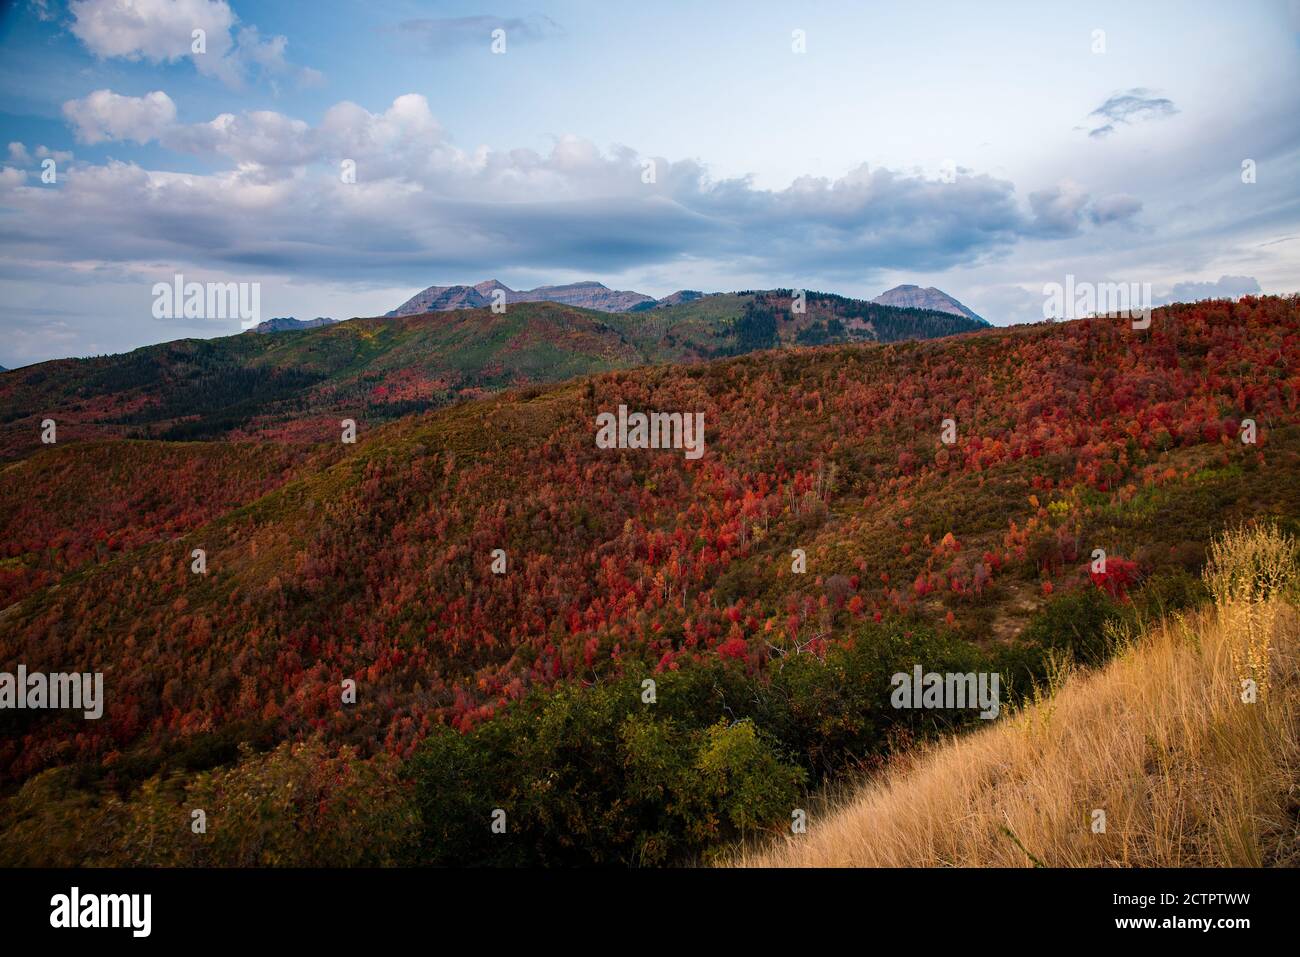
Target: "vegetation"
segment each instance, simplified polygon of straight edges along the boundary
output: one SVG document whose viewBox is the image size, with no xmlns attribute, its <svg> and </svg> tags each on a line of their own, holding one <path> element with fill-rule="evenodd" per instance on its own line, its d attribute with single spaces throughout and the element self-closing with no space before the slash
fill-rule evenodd
<svg viewBox="0 0 1300 957">
<path fill-rule="evenodd" d="M 577 376 L 659 362 L 691 362 L 773 347 L 782 342 L 823 342 L 925 338 L 978 328 L 978 324 L 948 314 L 881 306 L 817 294 L 810 297 L 808 317 L 794 315 L 788 292 L 714 296 L 649 312 L 610 314 L 551 303 L 515 303 L 503 314 L 477 309 L 375 319 L 357 319 L 320 328 L 202 340 L 182 340 L 138 349 L 125 355 L 41 363 L 0 377 L 0 461 L 40 449 L 41 421 L 54 417 L 62 440 L 124 437 L 181 441 L 242 438 L 278 441 L 322 441 L 336 436 L 341 417 L 377 424 L 515 386 L 562 381 Z M 875 323 L 838 336 L 805 337 L 799 333 L 807 321 L 837 312 L 861 313 Z M 756 321 L 764 327 L 761 336 L 751 328 Z"/>
<path fill-rule="evenodd" d="M 1294 539 L 1265 527 L 1232 531 L 1216 545 L 1206 576 L 1215 597 L 1213 607 L 1161 621 L 1127 644 L 1104 669 L 1059 675 L 1055 690 L 993 727 L 898 758 L 885 772 L 811 822 L 806 833 L 731 858 L 743 866 L 1095 866 L 1224 867 L 1298 864 L 1293 778 L 1300 755 L 1300 639 Z M 1272 688 L 1247 684 L 1266 672 L 1274 677 Z"/>
<path fill-rule="evenodd" d="M 1213 537 L 1225 526 L 1261 517 L 1294 534 L 1300 514 L 1300 300 L 1268 297 L 1158 309 L 1145 332 L 1108 318 L 981 332 L 940 341 L 854 344 L 754 353 L 708 363 L 609 371 L 558 385 L 534 385 L 432 411 L 411 413 L 404 369 L 436 318 L 472 369 L 500 351 L 453 313 L 388 321 L 367 339 L 365 322 L 245 339 L 304 370 L 385 393 L 406 415 L 383 424 L 358 412 L 358 444 L 340 444 L 336 420 L 319 423 L 329 441 L 306 444 L 308 414 L 271 441 L 77 441 L 79 430 L 1 470 L 0 671 L 103 671 L 108 697 L 103 719 L 35 710 L 0 712 L 0 846 L 36 855 L 23 827 L 84 860 L 129 859 L 140 847 L 125 835 L 94 845 L 70 815 L 139 811 L 145 820 L 185 824 L 192 801 L 206 774 L 292 775 L 321 761 L 355 768 L 356 788 L 377 788 L 375 832 L 401 836 L 367 844 L 368 861 L 656 864 L 713 857 L 721 846 L 789 825 L 792 800 L 972 720 L 888 707 L 889 675 L 914 666 L 1002 672 L 1011 701 L 1033 694 L 1064 660 L 1099 667 L 1133 634 L 1202 602 L 1211 590 L 1198 579 Z M 707 454 L 691 461 L 678 450 L 601 450 L 593 442 L 595 414 L 619 407 L 704 413 Z M 211 863 L 288 860 L 284 844 L 243 834 L 205 850 Z M 599 338 L 617 333 L 617 319 L 538 303 L 540 320 L 568 315 Z M 50 369 L 2 379 L 7 404 Z M 243 828 L 245 810 L 208 810 L 213 826 Z M 318 750 L 306 764 L 272 754 L 307 743 Z M 163 401 L 160 387 L 142 385 L 141 408 Z M 505 812 L 507 840 L 489 830 L 493 810 Z M 1245 418 L 1256 422 L 1255 443 L 1241 442 Z M 644 680 L 656 681 L 656 703 L 643 702 Z M 193 571 L 193 550 L 205 551 L 206 574 Z M 505 572 L 493 572 L 494 549 L 506 552 Z"/>
</svg>

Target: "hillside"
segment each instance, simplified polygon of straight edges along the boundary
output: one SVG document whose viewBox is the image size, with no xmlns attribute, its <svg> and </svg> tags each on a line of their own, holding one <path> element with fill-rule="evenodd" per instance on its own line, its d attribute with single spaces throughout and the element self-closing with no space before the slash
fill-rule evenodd
<svg viewBox="0 0 1300 957">
<path fill-rule="evenodd" d="M 1298 864 L 1293 776 L 1300 757 L 1300 615 L 1296 614 L 1296 541 L 1260 532 L 1227 536 L 1207 573 L 1216 599 L 1213 607 L 1152 624 L 1103 669 L 1057 676 L 1054 692 L 993 727 L 899 757 L 873 781 L 810 820 L 807 833 L 733 858 L 741 866 L 816 867 L 1251 867 Z M 1268 676 L 1267 686 L 1253 703 L 1242 701 L 1242 680 Z"/>
<path fill-rule="evenodd" d="M 1271 516 L 1293 531 L 1300 513 L 1299 300 L 1264 297 L 1159 309 L 1145 332 L 1108 318 L 982 332 L 948 339 L 754 353 L 705 363 L 608 371 L 551 387 L 532 387 L 360 429 L 356 446 L 329 441 L 300 453 L 257 445 L 213 457 L 213 443 L 110 442 L 43 449 L 0 472 L 11 605 L 0 613 L 0 669 L 100 670 L 112 691 L 103 720 L 92 723 L 32 710 L 0 715 L 0 781 L 34 799 L 64 829 L 63 807 L 112 794 L 166 802 L 170 790 L 136 794 L 144 781 L 240 762 L 241 775 L 326 767 L 340 745 L 357 749 L 357 774 L 385 776 L 386 761 L 414 762 L 424 859 L 531 862 L 673 861 L 780 820 L 800 791 L 961 719 L 891 712 L 884 676 L 919 659 L 1002 671 L 1012 700 L 1028 692 L 1062 650 L 1088 662 L 1109 654 L 1105 621 L 1137 611 L 1188 607 L 1201 597 L 1196 575 L 1212 537 L 1228 523 Z M 396 369 L 420 343 L 431 316 L 230 340 L 244 349 L 282 348 L 326 366 L 333 337 Z M 601 450 L 593 441 L 595 415 L 617 407 L 702 412 L 707 452 Z M 633 772 L 668 757 L 718 766 L 717 781 L 682 771 L 677 801 Z M 481 844 L 480 804 L 509 794 L 520 841 Z M 471 346 L 479 341 L 466 313 L 437 316 Z M 737 806 L 732 787 L 750 773 L 764 795 Z M 657 710 L 642 709 L 639 682 L 650 674 L 660 683 Z M 320 749 L 297 757 L 276 747 L 312 738 Z M 1108 572 L 1088 574 L 1093 548 L 1107 549 Z M 1257 421 L 1256 444 L 1240 442 L 1241 419 Z M 632 827 L 628 801 L 659 824 Z M 192 549 L 206 550 L 206 575 L 190 571 Z M 356 704 L 339 701 L 344 678 L 357 682 Z M 596 329 L 589 313 L 577 312 L 573 335 Z M 505 550 L 505 573 L 493 574 L 493 550 Z M 941 442 L 944 419 L 955 421 L 954 443 Z M 806 573 L 792 568 L 794 549 L 806 555 Z"/>
<path fill-rule="evenodd" d="M 116 356 L 39 363 L 0 377 L 0 460 L 39 448 L 42 420 L 54 418 L 59 441 L 116 438 L 206 439 L 220 438 L 323 442 L 339 433 L 339 420 L 349 417 L 368 426 L 511 387 L 561 381 L 579 375 L 664 362 L 693 362 L 781 345 L 941 336 L 975 328 L 943 314 L 890 309 L 829 296 L 810 296 L 805 315 L 790 314 L 788 295 L 754 293 L 690 301 L 644 314 L 610 314 L 550 303 L 519 303 L 500 315 L 483 308 L 388 318 L 356 319 L 305 330 L 164 343 Z"/>
</svg>

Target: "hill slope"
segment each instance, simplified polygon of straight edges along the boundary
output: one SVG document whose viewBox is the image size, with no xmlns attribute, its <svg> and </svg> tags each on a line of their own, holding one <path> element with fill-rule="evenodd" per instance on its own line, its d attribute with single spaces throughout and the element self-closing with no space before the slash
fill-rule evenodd
<svg viewBox="0 0 1300 957">
<path fill-rule="evenodd" d="M 1176 597 L 1222 523 L 1255 515 L 1300 516 L 1298 300 L 1269 298 L 1161 309 L 1147 332 L 1099 319 L 920 342 L 761 353 L 701 365 L 616 371 L 535 392 L 505 394 L 361 431 L 357 446 L 336 443 L 262 495 L 236 471 L 212 470 L 210 481 L 230 488 L 200 515 L 98 555 L 94 502 L 175 498 L 180 466 L 149 455 L 186 454 L 173 445 L 111 443 L 135 464 L 74 493 L 90 498 L 74 510 L 10 508 L 7 570 L 39 583 L 0 615 L 0 668 L 104 670 L 114 690 L 103 722 L 70 730 L 62 716 L 24 711 L 0 742 L 0 776 L 14 782 L 52 765 L 86 762 L 126 779 L 189 750 L 198 734 L 226 741 L 297 738 L 311 733 L 406 757 L 440 723 L 471 729 L 529 695 L 561 683 L 608 680 L 641 666 L 667 673 L 721 660 L 762 676 L 773 662 L 880 638 L 871 622 L 910 616 L 978 655 L 1037 654 L 1020 637 L 1056 591 L 1122 595 L 1145 578 Z M 600 450 L 593 441 L 595 414 L 623 404 L 633 409 L 701 411 L 707 452 L 696 462 L 675 451 Z M 8 501 L 47 484 L 73 495 L 60 475 L 82 447 L 46 450 L 0 473 Z M 859 713 L 835 743 L 800 744 L 815 776 L 883 742 L 883 729 Z M 1113 575 L 1089 582 L 1087 556 L 1100 543 L 1115 562 Z M 341 708 L 336 691 L 345 676 L 367 689 L 356 707 Z M 1258 445 L 1241 444 L 1237 421 L 1246 413 L 1259 422 Z M 190 572 L 192 549 L 207 550 L 207 575 Z M 331 330 L 281 334 L 300 346 Z M 958 424 L 953 445 L 939 441 L 945 417 Z M 792 573 L 792 549 L 806 552 L 807 574 Z M 509 558 L 505 575 L 491 571 L 496 548 Z"/>
<path fill-rule="evenodd" d="M 392 319 L 355 319 L 314 329 L 166 343 L 115 356 L 41 363 L 0 376 L 0 459 L 39 448 L 42 420 L 55 419 L 58 441 L 110 438 L 324 440 L 338 435 L 342 417 L 368 426 L 513 386 L 560 381 L 579 375 L 663 362 L 692 362 L 777 346 L 840 341 L 887 341 L 948 335 L 975 327 L 949 316 L 868 305 L 831 296 L 810 296 L 806 314 L 792 314 L 788 294 L 755 293 L 691 301 L 642 314 L 605 313 L 545 302 L 515 304 L 499 315 L 488 308 L 426 313 Z"/>
<path fill-rule="evenodd" d="M 1300 618 L 1292 598 L 1235 595 L 1224 577 L 1261 584 L 1260 569 L 1271 571 L 1270 592 L 1293 590 L 1296 578 L 1294 542 L 1258 533 L 1230 536 L 1210 577 L 1220 579 L 1215 608 L 1156 625 L 1101 671 L 1071 674 L 1052 695 L 991 728 L 902 757 L 886 773 L 808 824 L 808 833 L 733 859 L 738 866 L 987 867 L 1251 867 L 1300 864 L 1295 837 L 1294 770 L 1300 758 Z M 1272 679 L 1255 703 L 1242 702 L 1243 677 Z M 1097 811 L 1104 812 L 1104 830 L 1097 831 Z"/>
</svg>

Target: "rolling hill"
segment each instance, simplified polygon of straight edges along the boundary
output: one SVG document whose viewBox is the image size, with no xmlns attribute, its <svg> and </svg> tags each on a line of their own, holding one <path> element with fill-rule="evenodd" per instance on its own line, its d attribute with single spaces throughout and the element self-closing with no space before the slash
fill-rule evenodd
<svg viewBox="0 0 1300 957">
<path fill-rule="evenodd" d="M 359 319 L 267 335 L 248 334 L 209 340 L 179 340 L 115 356 L 39 363 L 0 377 L 0 460 L 37 449 L 43 420 L 54 418 L 59 441 L 107 438 L 324 440 L 338 433 L 340 420 L 348 417 L 370 425 L 510 387 L 560 381 L 579 375 L 665 362 L 693 362 L 777 346 L 855 341 L 887 341 L 948 335 L 977 327 L 947 314 L 894 309 L 828 295 L 809 295 L 805 314 L 792 314 L 789 294 L 778 291 L 704 297 L 644 313 L 606 313 L 546 302 L 520 302 L 499 315 L 488 309 L 467 309 L 388 318 Z"/>
<path fill-rule="evenodd" d="M 211 442 L 105 441 L 44 448 L 0 468 L 0 510 L 6 529 L 0 669 L 103 671 L 110 695 L 98 723 L 44 711 L 5 711 L 0 739 L 0 843 L 37 861 L 241 862 L 242 794 L 308 793 L 266 824 L 377 863 L 661 863 L 712 854 L 729 842 L 782 824 L 805 792 L 926 737 L 967 727 L 966 716 L 890 709 L 888 675 L 913 666 L 1001 672 L 1010 705 L 1031 694 L 1061 653 L 1095 664 L 1113 653 L 1111 621 L 1132 621 L 1204 600 L 1198 574 L 1211 539 L 1227 524 L 1267 517 L 1293 532 L 1300 517 L 1300 299 L 1268 297 L 1160 308 L 1146 331 L 1111 318 L 991 330 L 937 340 L 866 341 L 638 368 L 648 344 L 704 359 L 703 332 L 731 328 L 730 349 L 758 338 L 784 344 L 832 322 L 881 337 L 877 314 L 827 296 L 787 322 L 779 293 L 696 300 L 662 329 L 546 303 L 507 312 L 554 320 L 545 330 L 617 350 L 580 353 L 603 367 L 390 421 L 360 420 L 358 443 Z M 418 360 L 435 323 L 450 356 L 481 373 L 484 359 L 523 361 L 508 343 L 531 333 L 502 325 L 500 347 L 481 333 L 487 317 L 464 311 L 227 340 L 244 360 L 292 357 L 299 374 L 384 387 Z M 703 414 L 707 452 L 607 450 L 593 442 L 596 415 L 618 407 Z M 227 830 L 207 842 L 183 841 L 156 826 L 200 796 Z M 512 839 L 498 841 L 483 823 L 495 806 L 509 809 Z M 359 817 L 323 815 L 335 792 Z M 1107 550 L 1108 571 L 1088 569 L 1096 547 Z M 654 707 L 644 702 L 645 679 L 658 683 Z M 192 571 L 193 550 L 205 551 L 205 573 Z"/>
</svg>

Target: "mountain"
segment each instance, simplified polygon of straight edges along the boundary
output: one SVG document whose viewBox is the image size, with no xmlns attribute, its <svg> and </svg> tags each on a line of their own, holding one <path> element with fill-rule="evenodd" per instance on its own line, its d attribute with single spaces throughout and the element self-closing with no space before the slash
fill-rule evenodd
<svg viewBox="0 0 1300 957">
<path fill-rule="evenodd" d="M 489 298 L 472 286 L 432 286 L 422 291 L 394 310 L 386 314 L 388 318 L 437 311 L 449 311 L 463 309 L 482 308 L 490 303 Z"/>
<path fill-rule="evenodd" d="M 638 303 L 625 311 L 634 312 L 645 311 L 673 306 L 695 301 L 704 298 L 706 294 L 698 291 L 690 290 L 680 290 L 661 299 Z"/>
<path fill-rule="evenodd" d="M 276 333 L 318 327 L 335 323 L 337 320 L 326 317 L 319 317 L 309 320 L 299 320 L 293 317 L 276 317 L 258 324 L 253 331 L 257 333 Z"/>
<path fill-rule="evenodd" d="M 922 288 L 912 284 L 903 284 L 890 289 L 871 300 L 873 303 L 943 312 L 964 316 L 978 322 L 987 324 L 985 320 L 952 297 L 934 287 Z"/>
<path fill-rule="evenodd" d="M 105 438 L 207 439 L 225 436 L 274 440 L 323 440 L 336 431 L 341 417 L 373 424 L 515 386 L 535 385 L 602 371 L 660 363 L 692 363 L 764 349 L 851 342 L 889 342 L 949 335 L 981 328 L 976 322 L 948 314 L 899 309 L 821 293 L 808 294 L 803 312 L 796 313 L 789 289 L 701 297 L 645 312 L 608 313 L 549 302 L 519 302 L 498 314 L 487 308 L 434 311 L 392 318 L 357 319 L 266 335 L 243 335 L 207 340 L 183 340 L 145 347 L 123 355 L 47 362 L 29 366 L 0 382 L 0 461 L 39 447 L 41 421 L 57 409 L 59 441 Z M 478 289 L 457 287 L 479 297 Z"/>
<path fill-rule="evenodd" d="M 695 861 L 791 824 L 791 809 L 906 747 L 984 726 L 973 711 L 891 708 L 891 674 L 914 671 L 1001 674 L 1007 716 L 1058 681 L 1068 660 L 1098 667 L 1160 614 L 1188 611 L 1176 639 L 1187 656 L 1200 654 L 1189 637 L 1208 546 L 1226 525 L 1261 519 L 1300 529 L 1300 298 L 1258 297 L 1155 309 L 1149 329 L 1106 318 L 992 329 L 939 339 L 771 349 L 704 361 L 618 367 L 676 330 L 692 342 L 787 334 L 788 291 L 706 298 L 650 314 L 608 315 L 550 303 L 523 304 L 494 319 L 484 310 L 341 323 L 317 329 L 151 348 L 111 361 L 44 363 L 0 379 L 0 420 L 35 432 L 42 417 L 122 429 L 126 420 L 200 423 L 227 390 L 260 401 L 284 395 L 279 429 L 212 431 L 239 441 L 64 440 L 0 465 L 0 673 L 82 671 L 105 675 L 103 720 L 47 709 L 0 709 L 0 863 L 251 864 L 363 863 L 617 865 Z M 561 335 L 622 352 L 589 355 L 597 372 L 562 370 L 565 378 L 382 421 L 371 409 L 420 393 L 432 368 L 508 380 L 514 342 L 535 362 L 580 354 Z M 702 416 L 704 451 L 600 447 L 597 417 L 617 409 Z M 895 318 L 896 309 L 810 297 L 808 328 Z M 1212 736 L 1246 729 L 1227 655 Z M 1164 772 L 1149 740 L 1139 719 L 1122 749 L 1138 775 Z M 181 823 L 198 806 L 223 827 L 219 840 L 196 841 Z M 341 443 L 335 389 L 357 404 L 357 443 Z M 487 828 L 494 807 L 509 809 L 510 840 Z M 1015 754 L 1061 729 L 1035 725 L 1033 741 L 1018 733 Z M 424 367 L 432 332 L 452 357 Z M 1255 444 L 1241 441 L 1243 418 L 1259 422 Z M 1293 663 L 1285 650 L 1271 672 L 1279 681 Z M 1056 821 L 1082 807 L 1073 788 Z"/>
<path fill-rule="evenodd" d="M 430 312 L 482 307 L 492 305 L 495 290 L 503 290 L 506 304 L 541 301 L 552 302 L 605 312 L 622 312 L 644 303 L 654 303 L 654 298 L 636 292 L 611 290 L 599 282 L 589 281 L 556 286 L 545 286 L 523 291 L 515 291 L 496 280 L 489 280 L 473 286 L 432 286 L 417 294 L 386 316 L 395 317 Z"/>
</svg>

